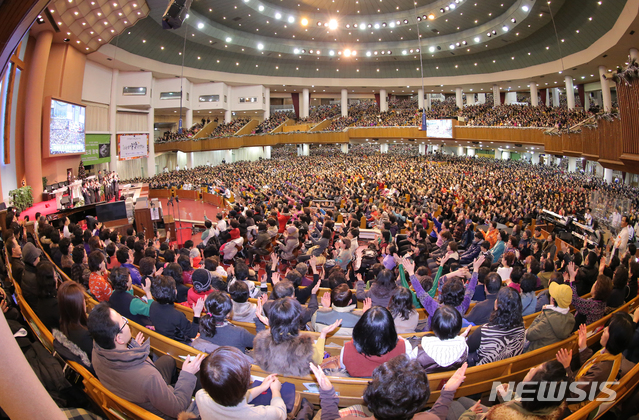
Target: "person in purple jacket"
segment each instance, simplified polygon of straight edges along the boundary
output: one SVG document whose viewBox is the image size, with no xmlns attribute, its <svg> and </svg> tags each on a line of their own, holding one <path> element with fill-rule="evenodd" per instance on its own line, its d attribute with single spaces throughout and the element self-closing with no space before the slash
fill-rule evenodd
<svg viewBox="0 0 639 420">
<path fill-rule="evenodd" d="M 409 275 L 411 283 L 419 300 L 429 316 L 426 331 L 430 331 L 430 321 L 436 310 L 442 305 L 449 305 L 456 308 L 463 317 L 468 309 L 478 281 L 479 269 L 485 260 L 483 254 L 473 262 L 473 272 L 464 292 L 464 286 L 462 282 L 459 278 L 455 277 L 448 278 L 442 287 L 442 291 L 440 295 L 440 302 L 436 301 L 428 292 L 423 289 L 414 274 L 415 268 L 415 264 L 407 259 L 402 259 L 402 264 L 404 268 Z"/>
</svg>

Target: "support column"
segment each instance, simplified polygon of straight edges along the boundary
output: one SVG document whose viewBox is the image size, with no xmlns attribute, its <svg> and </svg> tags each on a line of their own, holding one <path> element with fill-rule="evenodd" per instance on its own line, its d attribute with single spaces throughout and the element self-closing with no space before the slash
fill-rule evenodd
<svg viewBox="0 0 639 420">
<path fill-rule="evenodd" d="M 538 106 L 538 92 L 536 82 L 532 81 L 530 83 L 530 90 L 531 106 Z"/>
<path fill-rule="evenodd" d="M 149 140 L 149 154 L 147 158 L 147 169 L 146 174 L 149 178 L 156 174 L 155 162 L 154 141 L 154 109 L 155 108 L 151 107 L 147 116 L 148 120 Z M 112 161 L 117 159 L 113 153 L 111 156 Z"/>
<path fill-rule="evenodd" d="M 227 89 L 228 103 L 226 104 L 227 108 L 225 111 L 224 123 L 229 124 L 232 120 L 232 106 L 233 102 L 232 93 L 232 86 L 227 86 Z"/>
<path fill-rule="evenodd" d="M 264 112 L 263 117 L 265 120 L 269 118 L 270 118 L 270 89 L 269 87 L 265 87 L 264 95 L 265 99 Z"/>
<path fill-rule="evenodd" d="M 466 104 L 467 106 L 471 105 L 475 105 L 475 94 L 473 93 L 468 94 L 467 92 L 466 97 Z"/>
<path fill-rule="evenodd" d="M 42 121 L 44 86 L 48 60 L 53 38 L 53 32 L 45 31 L 38 35 L 33 53 L 33 57 L 28 69 L 29 78 L 26 89 L 25 102 L 25 114 L 29 116 L 25 119 L 24 140 L 24 157 L 26 182 L 32 189 L 33 198 L 35 203 L 42 201 L 42 136 Z M 20 179 L 17 184 L 20 185 Z"/>
<path fill-rule="evenodd" d="M 302 116 L 300 117 L 305 118 L 309 117 L 310 103 L 310 93 L 308 88 L 304 88 L 302 92 L 302 104 L 300 105 Z"/>
<path fill-rule="evenodd" d="M 272 146 L 264 146 L 263 149 L 264 159 L 271 159 Z"/>
<path fill-rule="evenodd" d="M 501 158 L 502 160 L 506 160 L 510 159 L 510 151 L 502 151 L 502 155 Z"/>
<path fill-rule="evenodd" d="M 550 106 L 551 90 L 553 89 L 548 88 L 546 90 L 545 88 L 546 94 L 546 98 L 545 105 L 549 107 Z"/>
<path fill-rule="evenodd" d="M 539 153 L 537 152 L 532 152 L 531 155 L 531 163 L 535 165 L 539 164 Z"/>
<path fill-rule="evenodd" d="M 568 109 L 572 109 L 571 110 L 575 109 L 575 100 L 574 91 L 573 80 L 571 76 L 565 76 L 565 83 L 566 91 L 567 103 Z"/>
<path fill-rule="evenodd" d="M 586 92 L 584 96 L 584 110 L 587 111 L 589 110 L 590 106 L 590 93 L 588 92 Z"/>
<path fill-rule="evenodd" d="M 494 106 L 499 106 L 500 104 L 500 91 L 499 86 L 495 85 L 493 85 L 493 90 Z"/>
<path fill-rule="evenodd" d="M 464 108 L 463 107 L 462 89 L 461 87 L 457 87 L 456 90 L 456 106 L 460 109 Z"/>
<path fill-rule="evenodd" d="M 475 148 L 469 147 L 466 150 L 466 155 L 469 156 L 475 156 Z"/>
<path fill-rule="evenodd" d="M 553 88 L 552 91 L 552 106 L 555 107 L 559 107 L 560 102 L 559 97 L 559 88 Z"/>
<path fill-rule="evenodd" d="M 190 129 L 193 125 L 193 113 L 192 109 L 186 109 L 185 114 L 184 127 L 183 125 L 184 131 L 185 131 Z"/>
<path fill-rule="evenodd" d="M 424 108 L 424 90 L 422 89 L 418 89 L 418 109 L 420 110 Z"/>
<path fill-rule="evenodd" d="M 602 92 L 603 106 L 604 112 L 611 112 L 611 94 L 609 82 L 606 76 L 607 70 L 605 66 L 599 66 L 599 70 Z"/>
<path fill-rule="evenodd" d="M 380 144 L 380 153 L 384 154 L 388 153 L 389 145 L 387 144 Z"/>
<path fill-rule="evenodd" d="M 613 170 L 608 168 L 604 168 L 604 176 L 603 176 L 606 183 L 611 184 L 612 182 Z"/>
<path fill-rule="evenodd" d="M 228 110 L 225 110 L 224 123 L 227 124 L 231 122 L 232 120 L 232 112 L 230 109 L 226 109 Z"/>
<path fill-rule="evenodd" d="M 431 110 L 432 102 L 431 94 L 427 94 L 426 97 L 426 108 L 427 110 Z"/>
<path fill-rule="evenodd" d="M 387 93 L 386 89 L 380 89 L 380 112 L 387 112 L 388 110 L 388 100 Z"/>
<path fill-rule="evenodd" d="M 486 94 L 484 93 L 478 93 L 477 103 L 480 104 L 485 104 L 486 102 Z"/>
<path fill-rule="evenodd" d="M 425 155 L 426 153 L 426 149 L 427 149 L 425 144 L 419 144 L 419 154 L 421 155 Z"/>
<path fill-rule="evenodd" d="M 501 155 L 502 155 L 500 150 L 499 149 L 495 149 L 494 151 L 495 153 L 494 158 L 497 159 L 501 159 Z"/>
<path fill-rule="evenodd" d="M 297 146 L 297 150 L 298 156 L 309 156 L 309 145 L 307 144 L 301 144 Z"/>
<path fill-rule="evenodd" d="M 111 90 L 110 94 L 109 117 L 110 145 L 110 152 L 111 160 L 109 164 L 109 170 L 117 173 L 118 169 L 117 142 L 116 120 L 117 110 L 118 82 L 119 70 L 117 69 L 112 69 Z M 152 144 L 154 132 L 151 131 L 150 145 Z"/>
<path fill-rule="evenodd" d="M 193 169 L 194 165 L 193 164 L 193 152 L 188 152 L 190 153 L 186 153 L 186 169 Z"/>
<path fill-rule="evenodd" d="M 568 171 L 571 172 L 576 172 L 576 166 L 577 158 L 575 157 L 568 157 Z"/>
<path fill-rule="evenodd" d="M 342 89 L 341 92 L 341 99 L 340 103 L 341 109 L 341 116 L 343 117 L 347 117 L 348 115 L 348 94 L 347 89 Z"/>
<path fill-rule="evenodd" d="M 464 147 L 462 146 L 458 146 L 457 151 L 457 156 L 463 156 L 465 154 L 464 151 Z"/>
<path fill-rule="evenodd" d="M 545 163 L 548 167 L 549 166 L 551 165 L 553 160 L 553 156 L 549 154 L 546 154 L 545 157 Z"/>
<path fill-rule="evenodd" d="M 341 144 L 340 148 L 342 153 L 347 154 L 349 150 L 349 144 L 347 143 L 343 144 Z"/>
<path fill-rule="evenodd" d="M 632 180 L 632 175 L 630 172 L 626 172 L 625 174 L 624 185 L 630 185 Z"/>
</svg>

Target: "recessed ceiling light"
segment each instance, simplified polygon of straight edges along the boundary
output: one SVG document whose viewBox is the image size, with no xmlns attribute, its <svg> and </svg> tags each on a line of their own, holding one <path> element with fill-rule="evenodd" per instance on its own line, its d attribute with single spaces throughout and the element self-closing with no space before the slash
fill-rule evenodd
<svg viewBox="0 0 639 420">
<path fill-rule="evenodd" d="M 335 19 L 331 19 L 328 23 L 328 26 L 330 30 L 334 30 L 337 29 L 337 21 Z"/>
<path fill-rule="evenodd" d="M 308 24 L 308 19 L 306 18 L 302 18 L 301 21 L 301 25 L 303 26 L 307 26 Z"/>
<path fill-rule="evenodd" d="M 229 43 L 233 40 L 232 39 L 231 37 L 226 37 L 225 41 Z"/>
<path fill-rule="evenodd" d="M 264 6 L 262 5 L 261 4 L 258 8 L 259 11 L 264 11 Z"/>
</svg>

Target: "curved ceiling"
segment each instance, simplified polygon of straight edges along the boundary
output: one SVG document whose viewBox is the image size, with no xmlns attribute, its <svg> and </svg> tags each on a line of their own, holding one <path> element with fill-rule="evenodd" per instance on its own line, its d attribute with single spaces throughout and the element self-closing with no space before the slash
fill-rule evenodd
<svg viewBox="0 0 639 420">
<path fill-rule="evenodd" d="M 146 0 L 150 10 L 149 16 L 110 42 L 133 54 L 170 64 L 181 65 L 198 69 L 251 75 L 314 78 L 408 78 L 425 77 L 461 76 L 521 69 L 554 61 L 588 48 L 610 30 L 618 19 L 628 0 L 431 0 L 427 1 L 391 0 L 194 0 L 187 20 L 179 30 L 162 30 L 161 20 L 168 0 Z"/>
</svg>

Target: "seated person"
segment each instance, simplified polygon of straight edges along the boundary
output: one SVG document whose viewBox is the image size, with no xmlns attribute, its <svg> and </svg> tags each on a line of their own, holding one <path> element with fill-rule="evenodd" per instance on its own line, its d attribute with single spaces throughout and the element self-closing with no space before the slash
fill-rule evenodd
<svg viewBox="0 0 639 420">
<path fill-rule="evenodd" d="M 411 351 L 411 358 L 417 360 L 427 373 L 431 373 L 451 370 L 460 367 L 466 362 L 468 354 L 468 347 L 466 343 L 466 339 L 464 335 L 459 335 L 462 327 L 462 317 L 456 309 L 447 305 L 443 305 L 436 310 L 431 324 L 435 336 L 425 336 L 421 339 L 421 343 Z"/>
<path fill-rule="evenodd" d="M 194 271 L 191 258 L 185 255 L 180 255 L 177 260 L 177 263 L 181 266 L 183 273 L 183 284 L 188 284 L 192 285 L 192 275 Z"/>
<path fill-rule="evenodd" d="M 468 322 L 474 325 L 481 325 L 487 323 L 494 309 L 497 294 L 502 286 L 502 282 L 501 278 L 498 274 L 493 272 L 488 274 L 485 279 L 486 299 L 476 304 L 470 312 L 465 317 Z M 480 270 L 484 270 L 483 266 Z"/>
<path fill-rule="evenodd" d="M 99 302 L 108 301 L 112 292 L 112 287 L 108 279 L 109 272 L 106 269 L 104 254 L 101 251 L 97 250 L 90 253 L 88 257 L 88 265 L 91 272 L 89 279 L 89 288 L 91 293 Z"/>
<path fill-rule="evenodd" d="M 86 288 L 89 285 L 90 271 L 87 264 L 88 261 L 86 252 L 83 245 L 78 245 L 73 248 L 72 252 L 72 256 L 73 264 L 71 268 L 71 279 L 76 282 L 82 285 Z"/>
<path fill-rule="evenodd" d="M 535 312 L 540 312 L 544 305 L 550 304 L 550 298 L 549 289 L 541 291 L 537 296 L 536 308 Z M 564 284 L 564 274 L 567 278 L 568 276 L 567 272 L 563 274 L 555 272 L 552 275 L 549 280 L 549 284 L 554 283 L 560 284 Z"/>
<path fill-rule="evenodd" d="M 116 252 L 116 257 L 121 267 L 124 267 L 128 269 L 132 279 L 133 284 L 140 286 L 141 284 L 141 276 L 139 270 L 133 264 L 134 258 L 134 254 L 132 250 L 125 246 L 119 248 Z"/>
<path fill-rule="evenodd" d="M 232 419 L 241 420 L 252 419 L 273 420 L 285 420 L 287 416 L 287 409 L 280 393 L 282 385 L 275 374 L 269 375 L 255 388 L 249 389 L 251 382 L 251 361 L 237 349 L 232 347 L 220 347 L 209 354 L 202 363 L 200 375 L 202 387 L 195 395 L 195 400 L 202 420 Z M 251 401 L 270 389 L 272 395 L 270 405 L 250 405 Z"/>
<path fill-rule="evenodd" d="M 331 325 L 340 318 L 342 321 L 340 326 L 333 335 L 336 336 L 352 336 L 353 328 L 361 317 L 362 311 L 357 309 L 356 304 L 352 303 L 352 293 L 347 284 L 340 284 L 328 293 L 324 293 L 321 300 L 322 306 L 313 315 L 311 319 L 311 330 L 319 332 Z"/>
<path fill-rule="evenodd" d="M 138 405 L 142 408 L 166 419 L 176 419 L 180 412 L 187 410 L 197 381 L 196 374 L 205 355 L 185 359 L 177 382 L 173 388 L 170 381 L 176 370 L 175 360 L 170 356 L 162 356 L 154 362 L 150 359 L 150 342 L 140 333 L 133 340 L 128 321 L 105 303 L 100 303 L 91 310 L 87 322 L 89 331 L 94 341 L 92 363 L 98 378 L 105 387 L 119 397 Z"/>
<path fill-rule="evenodd" d="M 249 286 L 243 281 L 233 280 L 229 283 L 228 290 L 231 297 L 233 308 L 231 314 L 231 318 L 233 321 L 250 323 L 254 321 L 256 308 L 256 304 L 248 302 L 249 296 Z"/>
<path fill-rule="evenodd" d="M 563 340 L 569 337 L 572 333 L 574 327 L 575 321 L 574 315 L 570 312 L 570 306 L 572 299 L 572 291 L 568 285 L 551 282 L 549 287 L 550 299 L 550 304 L 544 305 L 541 312 L 526 331 L 526 339 L 529 343 L 527 351 L 532 351 Z"/>
<path fill-rule="evenodd" d="M 174 340 L 189 344 L 197 335 L 199 328 L 199 319 L 204 306 L 204 299 L 200 299 L 193 309 L 193 322 L 188 321 L 184 313 L 175 308 L 174 304 L 177 293 L 174 279 L 167 276 L 157 276 L 152 280 L 151 289 L 151 293 L 154 300 L 151 304 L 149 312 L 149 316 L 156 332 Z"/>
<path fill-rule="evenodd" d="M 537 301 L 537 297 L 535 293 L 535 289 L 537 284 L 537 277 L 531 273 L 527 273 L 522 276 L 521 283 L 522 314 L 524 316 L 530 315 L 535 313 L 536 305 Z"/>
<path fill-rule="evenodd" d="M 290 296 L 275 300 L 270 308 L 267 319 L 262 313 L 262 301 L 258 299 L 258 305 L 255 316 L 265 325 L 269 325 L 270 329 L 258 332 L 253 343 L 253 357 L 256 364 L 265 371 L 290 376 L 305 376 L 309 374 L 311 362 L 318 364 L 322 362 L 324 355 L 325 337 L 339 326 L 340 319 L 321 332 L 319 338 L 314 342 L 312 337 L 308 335 L 300 335 L 299 330 L 302 319 L 302 308 L 298 301 Z"/>
<path fill-rule="evenodd" d="M 396 288 L 390 300 L 388 309 L 393 317 L 394 323 L 398 334 L 413 333 L 415 332 L 419 321 L 419 315 L 413 305 L 413 296 L 411 292 L 408 288 L 400 286 Z"/>
<path fill-rule="evenodd" d="M 189 289 L 187 296 L 187 306 L 193 308 L 199 299 L 205 299 L 214 290 L 212 287 L 212 275 L 208 270 L 202 269 L 195 269 L 192 276 L 193 287 Z"/>
<path fill-rule="evenodd" d="M 588 325 L 597 321 L 605 315 L 606 303 L 612 291 L 612 279 L 600 273 L 596 281 L 592 287 L 591 294 L 592 298 L 584 299 L 577 295 L 575 279 L 577 272 L 576 268 L 573 263 L 568 263 L 568 269 L 570 280 L 570 284 L 573 291 L 572 305 L 576 310 L 575 319 L 585 319 L 585 323 Z M 600 267 L 600 271 L 604 270 Z M 603 266 L 603 262 L 600 266 Z"/>
<path fill-rule="evenodd" d="M 273 290 L 269 298 L 264 304 L 264 311 L 267 317 L 270 316 L 270 309 L 277 299 L 288 297 L 294 297 L 294 286 L 290 281 L 286 280 L 277 282 L 273 285 Z M 311 298 L 307 307 L 302 307 L 300 304 L 301 311 L 300 328 L 306 328 L 303 326 L 312 321 L 311 320 L 313 315 L 318 309 L 317 292 L 319 288 L 318 283 L 311 291 Z M 279 274 L 275 273 L 274 275 L 274 279 L 279 278 Z"/>
<path fill-rule="evenodd" d="M 362 275 L 358 273 L 357 276 L 358 280 L 356 285 L 357 295 L 357 299 L 362 301 L 367 298 L 372 299 L 372 306 L 378 306 L 387 307 L 394 292 L 397 287 L 395 280 L 393 271 L 386 269 L 381 269 L 376 278 L 368 290 L 365 290 L 365 283 L 362 278 Z"/>
<path fill-rule="evenodd" d="M 576 393 L 571 393 L 571 397 L 578 399 L 590 394 L 591 388 L 607 381 L 617 381 L 633 368 L 635 364 L 627 360 L 623 354 L 630 344 L 634 333 L 634 325 L 632 317 L 628 314 L 623 312 L 613 314 L 608 324 L 604 329 L 599 343 L 603 348 L 595 353 L 587 345 L 587 329 L 585 324 L 580 325 L 578 335 L 579 359 L 580 368 L 578 372 L 573 372 L 571 368 L 572 350 L 562 349 L 557 353 L 557 360 L 562 363 L 571 382 L 578 382 L 578 388 L 584 392 Z M 589 401 L 585 401 L 569 406 L 573 411 Z"/>
<path fill-rule="evenodd" d="M 479 365 L 501 360 L 518 355 L 523 352 L 525 331 L 523 325 L 521 302 L 519 294 L 512 288 L 504 287 L 497 294 L 497 298 L 495 302 L 495 309 L 488 322 L 471 333 L 467 341 L 469 349 L 469 365 Z"/>
<path fill-rule="evenodd" d="M 174 262 L 169 262 L 164 268 L 162 274 L 169 277 L 173 278 L 175 281 L 177 294 L 176 299 L 176 303 L 186 304 L 188 297 L 188 291 L 192 288 L 186 287 L 183 283 L 182 269 L 180 265 Z"/>
<path fill-rule="evenodd" d="M 60 313 L 60 330 L 52 330 L 53 337 L 64 346 L 68 348 L 72 347 L 66 342 L 69 341 L 78 347 L 82 353 L 73 353 L 78 356 L 85 367 L 89 368 L 92 355 L 93 341 L 87 329 L 87 320 L 85 294 L 85 289 L 79 284 L 72 281 L 65 281 L 59 288 L 57 293 L 58 307 L 63 309 Z"/>
<path fill-rule="evenodd" d="M 215 290 L 206 297 L 205 306 L 207 313 L 200 321 L 200 337 L 192 345 L 199 350 L 207 352 L 206 345 L 211 343 L 217 346 L 227 346 L 234 347 L 243 352 L 248 348 L 252 348 L 255 336 L 243 328 L 231 324 L 227 319 L 232 309 L 232 301 L 226 293 Z M 204 339 L 205 343 L 199 343 Z"/>
<path fill-rule="evenodd" d="M 135 296 L 132 287 L 132 280 L 128 268 L 122 267 L 116 267 L 111 272 L 109 278 L 114 290 L 109 299 L 109 305 L 115 310 L 123 316 L 141 325 L 146 326 L 152 325 L 149 316 L 150 309 L 153 299 L 150 291 L 152 282 L 150 278 L 146 278 L 142 288 L 145 293 L 146 301 Z"/>
<path fill-rule="evenodd" d="M 404 419 L 425 420 L 446 419 L 448 412 L 456 391 L 464 380 L 466 368 L 465 364 L 454 373 L 442 388 L 440 396 L 429 411 L 423 412 L 424 404 L 430 397 L 430 389 L 427 375 L 417 361 L 412 360 L 407 356 L 401 355 L 381 365 L 373 371 L 372 379 L 364 392 L 363 399 L 369 410 L 373 413 L 373 417 L 367 417 L 366 420 L 385 419 Z M 317 379 L 320 389 L 320 401 L 322 412 L 322 420 L 355 420 L 363 418 L 352 415 L 341 417 L 338 407 L 339 398 L 329 380 L 320 368 L 311 364 L 311 368 Z"/>
<path fill-rule="evenodd" d="M 59 328 L 60 315 L 58 301 L 56 297 L 57 293 L 58 278 L 59 278 L 54 265 L 47 261 L 41 261 L 37 267 L 36 279 L 38 290 L 38 297 L 37 302 L 33 310 L 45 327 L 50 331 L 55 328 Z"/>
<path fill-rule="evenodd" d="M 391 359 L 402 354 L 409 354 L 412 350 L 410 343 L 397 335 L 392 316 L 386 308 L 380 307 L 373 307 L 364 313 L 353 329 L 353 339 L 345 343 L 340 355 L 340 365 L 347 370 L 351 377 L 370 377 L 374 369 Z"/>
<path fill-rule="evenodd" d="M 209 271 L 210 271 L 212 275 L 220 279 L 224 279 L 227 278 L 227 273 L 224 269 L 219 263 L 219 256 L 212 256 L 204 259 L 204 268 Z"/>
</svg>

